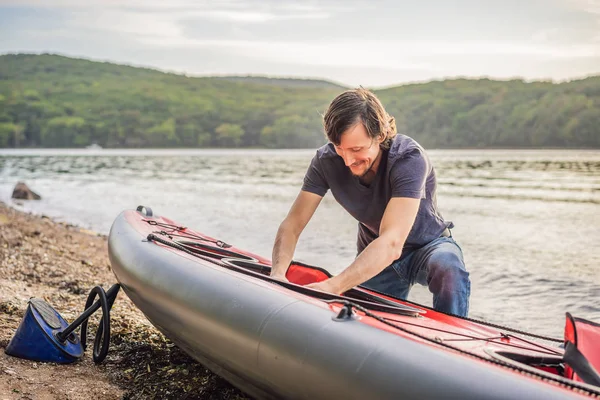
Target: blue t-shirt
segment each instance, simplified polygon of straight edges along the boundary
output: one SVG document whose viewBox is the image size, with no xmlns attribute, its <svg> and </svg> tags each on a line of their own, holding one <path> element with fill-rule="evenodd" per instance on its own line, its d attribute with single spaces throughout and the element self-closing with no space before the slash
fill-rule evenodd
<svg viewBox="0 0 600 400">
<path fill-rule="evenodd" d="M 380 164 L 373 181 L 366 187 L 351 172 L 342 159 L 336 152 L 333 144 L 329 143 L 318 149 L 310 164 L 305 176 L 302 190 L 324 196 L 330 189 L 337 202 L 359 222 L 357 246 L 358 253 L 362 252 L 367 245 L 379 236 L 379 229 L 386 206 L 392 197 L 404 197 L 421 199 L 417 217 L 404 245 L 402 256 L 406 255 L 409 250 L 421 247 L 440 236 L 445 229 L 454 227 L 452 222 L 444 221 L 437 208 L 436 191 L 437 184 L 435 171 L 422 147 L 410 137 L 398 134 L 394 139 L 389 150 L 383 150 Z"/>
</svg>

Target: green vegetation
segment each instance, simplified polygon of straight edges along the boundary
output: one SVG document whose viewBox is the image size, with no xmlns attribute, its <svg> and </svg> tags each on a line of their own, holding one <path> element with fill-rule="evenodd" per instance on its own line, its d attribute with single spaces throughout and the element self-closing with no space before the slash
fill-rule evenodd
<svg viewBox="0 0 600 400">
<path fill-rule="evenodd" d="M 524 148 L 533 147 L 600 148 L 600 76 L 566 83 L 554 84 L 547 82 L 536 82 L 528 83 L 518 80 L 507 81 L 477 80 L 449 80 L 417 85 L 401 86 L 376 92 L 391 114 L 397 117 L 398 131 L 412 133 L 425 147 L 485 147 Z"/>
<path fill-rule="evenodd" d="M 345 88 L 322 80 L 276 79 L 256 77 L 216 77 L 196 78 L 160 72 L 155 70 L 76 59 L 53 55 L 19 55 L 0 55 L 0 147 L 81 147 L 94 143 L 107 147 L 239 147 L 312 148 L 325 143 L 320 117 L 331 100 Z M 549 147 L 600 148 L 600 76 L 565 83 L 479 80 L 458 79 L 400 86 L 376 91 L 391 115 L 396 116 L 398 130 L 413 137 L 428 148 L 493 147 Z"/>
</svg>

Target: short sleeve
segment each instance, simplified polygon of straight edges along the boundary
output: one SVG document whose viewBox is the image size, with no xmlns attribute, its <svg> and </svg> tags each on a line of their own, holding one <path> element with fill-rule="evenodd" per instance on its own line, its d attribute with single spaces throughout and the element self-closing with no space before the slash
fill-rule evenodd
<svg viewBox="0 0 600 400">
<path fill-rule="evenodd" d="M 425 155 L 420 150 L 416 149 L 413 152 L 397 160 L 392 167 L 390 171 L 390 179 L 392 190 L 392 197 L 404 197 L 421 199 L 426 197 L 426 183 L 430 169 L 430 165 Z"/>
<path fill-rule="evenodd" d="M 316 194 L 320 196 L 323 196 L 328 192 L 329 186 L 327 182 L 322 168 L 321 161 L 317 153 L 313 158 L 306 172 L 303 183 L 302 190 Z"/>
</svg>

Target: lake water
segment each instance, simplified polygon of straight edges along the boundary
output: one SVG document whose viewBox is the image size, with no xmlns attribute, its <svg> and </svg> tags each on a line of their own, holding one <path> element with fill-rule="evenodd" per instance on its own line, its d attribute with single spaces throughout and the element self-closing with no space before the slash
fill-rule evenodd
<svg viewBox="0 0 600 400">
<path fill-rule="evenodd" d="M 428 152 L 438 173 L 438 203 L 444 217 L 455 224 L 453 235 L 463 249 L 472 284 L 470 316 L 554 336 L 562 336 L 565 312 L 600 322 L 600 151 L 433 150 Z M 298 192 L 313 150 L 0 150 L 0 200 L 20 209 L 46 215 L 106 234 L 118 213 L 142 204 L 183 224 L 269 258 L 276 231 Z M 354 259 L 357 224 L 328 194 L 300 239 L 295 258 L 338 273 Z M 21 179 L 44 198 L 40 201 L 15 203 L 10 200 L 13 187 Z M 431 296 L 426 288 L 414 286 L 409 299 L 431 306 Z"/>
</svg>

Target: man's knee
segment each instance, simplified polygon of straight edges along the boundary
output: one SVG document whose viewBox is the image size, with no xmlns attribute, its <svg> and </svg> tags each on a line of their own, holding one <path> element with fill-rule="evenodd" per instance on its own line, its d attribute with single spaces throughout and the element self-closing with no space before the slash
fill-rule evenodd
<svg viewBox="0 0 600 400">
<path fill-rule="evenodd" d="M 440 293 L 444 292 L 448 293 L 465 292 L 469 293 L 470 285 L 469 273 L 466 270 L 462 259 L 457 255 L 453 253 L 443 253 L 435 255 L 429 260 L 430 266 L 428 280 L 428 284 L 429 288 L 432 293 Z"/>
</svg>

